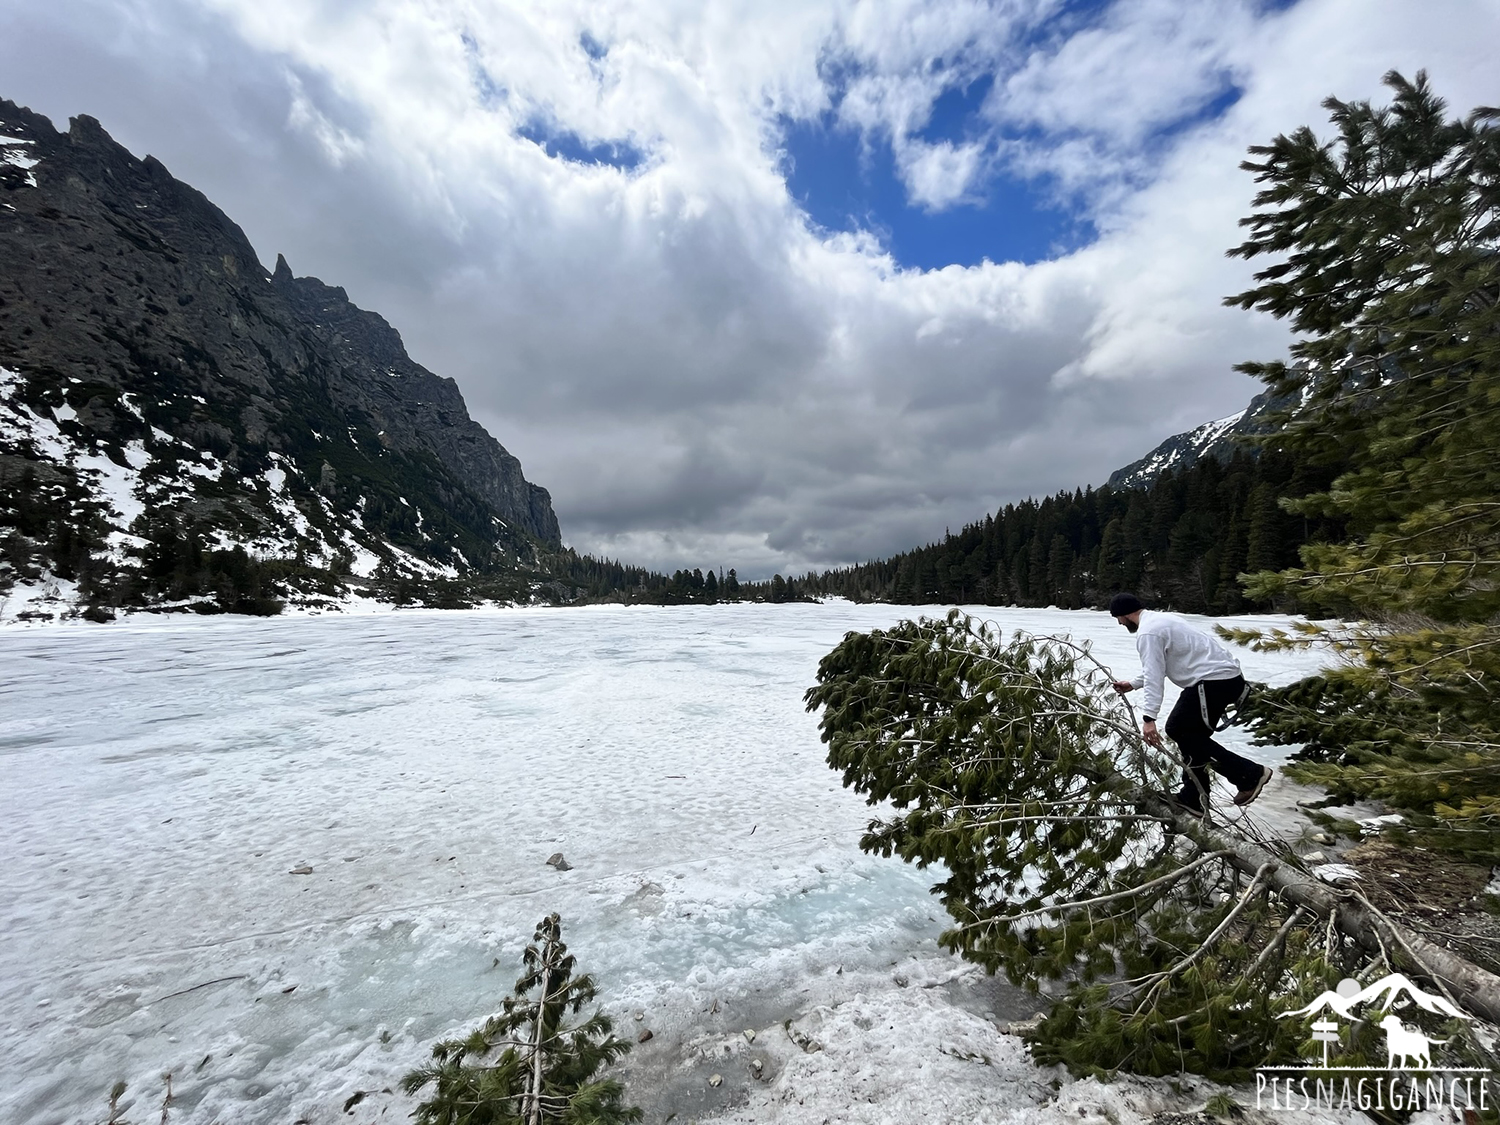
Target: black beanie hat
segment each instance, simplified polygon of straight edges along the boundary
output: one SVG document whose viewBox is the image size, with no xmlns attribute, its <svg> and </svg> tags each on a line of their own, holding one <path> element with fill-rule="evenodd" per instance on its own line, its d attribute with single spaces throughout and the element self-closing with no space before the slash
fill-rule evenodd
<svg viewBox="0 0 1500 1125">
<path fill-rule="evenodd" d="M 1123 592 L 1115 595 L 1109 602 L 1108 611 L 1112 616 L 1119 617 L 1127 616 L 1144 608 L 1143 604 L 1134 594 Z"/>
</svg>

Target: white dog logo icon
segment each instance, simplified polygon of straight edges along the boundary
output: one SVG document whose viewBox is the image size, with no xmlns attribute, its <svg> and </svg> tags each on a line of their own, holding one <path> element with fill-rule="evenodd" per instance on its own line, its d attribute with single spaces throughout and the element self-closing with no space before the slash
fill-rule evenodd
<svg viewBox="0 0 1500 1125">
<path fill-rule="evenodd" d="M 1379 1024 L 1387 1033 L 1388 1069 L 1397 1069 L 1397 1060 L 1401 1060 L 1401 1066 L 1413 1069 L 1430 1070 L 1432 1066 L 1430 1048 L 1434 1044 L 1445 1044 L 1447 1040 L 1430 1039 L 1420 1031 L 1407 1028 L 1396 1015 L 1392 1014 L 1382 1019 Z"/>
</svg>

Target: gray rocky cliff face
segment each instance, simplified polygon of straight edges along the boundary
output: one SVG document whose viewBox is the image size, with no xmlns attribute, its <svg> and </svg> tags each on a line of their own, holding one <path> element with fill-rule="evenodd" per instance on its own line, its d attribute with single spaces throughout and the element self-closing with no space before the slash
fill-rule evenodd
<svg viewBox="0 0 1500 1125">
<path fill-rule="evenodd" d="M 64 434 L 119 459 L 123 444 L 137 438 L 148 449 L 172 441 L 215 456 L 246 480 L 279 464 L 290 467 L 351 520 L 360 512 L 404 505 L 420 513 L 405 550 L 442 561 L 486 554 L 521 558 L 532 543 L 561 544 L 547 491 L 525 480 L 519 462 L 469 416 L 456 385 L 411 361 L 390 324 L 350 303 L 343 290 L 292 275 L 282 259 L 274 276 L 262 266 L 241 229 L 199 192 L 175 179 L 154 157 L 138 160 L 88 117 L 74 118 L 67 133 L 58 133 L 46 118 L 0 100 L 0 367 L 20 374 L 11 391 L 43 414 L 65 410 Z M 199 515 L 238 511 L 242 520 L 265 522 L 226 483 L 196 509 Z"/>
<path fill-rule="evenodd" d="M 398 333 L 379 315 L 353 306 L 342 287 L 331 287 L 312 277 L 294 278 L 285 258 L 278 254 L 272 285 L 296 313 L 343 363 L 328 387 L 334 399 L 374 420 L 393 446 L 429 450 L 477 495 L 504 517 L 548 543 L 560 543 L 560 532 L 547 490 L 524 479 L 520 462 L 469 415 L 455 381 L 434 374 L 408 358 Z"/>
</svg>

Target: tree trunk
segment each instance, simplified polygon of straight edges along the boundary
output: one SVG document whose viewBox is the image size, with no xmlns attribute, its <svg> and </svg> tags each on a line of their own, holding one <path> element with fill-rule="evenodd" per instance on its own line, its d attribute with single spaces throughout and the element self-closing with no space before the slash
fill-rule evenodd
<svg viewBox="0 0 1500 1125">
<path fill-rule="evenodd" d="M 541 979 L 542 993 L 536 1008 L 535 1031 L 533 1049 L 533 1065 L 529 1091 L 527 1119 L 528 1125 L 542 1125 L 544 1058 L 543 1052 L 545 1029 L 546 1006 L 555 950 L 555 946 L 550 937 L 544 943 L 541 960 Z"/>
<path fill-rule="evenodd" d="M 1378 913 L 1353 893 L 1337 891 L 1241 835 L 1206 827 L 1185 814 L 1176 817 L 1179 827 L 1208 850 L 1227 850 L 1236 869 L 1252 875 L 1267 863 L 1271 863 L 1270 883 L 1290 902 L 1308 908 L 1325 919 L 1332 915 L 1339 929 L 1368 950 L 1405 962 L 1409 970 L 1436 980 L 1450 992 L 1455 1003 L 1490 1022 L 1500 1025 L 1500 977 Z M 1172 810 L 1154 794 L 1140 794 L 1136 803 L 1144 811 L 1171 815 Z"/>
</svg>

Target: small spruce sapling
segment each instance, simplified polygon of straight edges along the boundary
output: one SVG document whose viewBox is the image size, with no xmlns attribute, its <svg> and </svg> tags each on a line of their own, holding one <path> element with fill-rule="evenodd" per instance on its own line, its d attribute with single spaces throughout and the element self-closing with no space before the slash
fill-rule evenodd
<svg viewBox="0 0 1500 1125">
<path fill-rule="evenodd" d="M 571 1026 L 567 1021 L 595 999 L 597 986 L 589 975 L 573 976 L 574 959 L 561 939 L 560 917 L 554 912 L 539 923 L 523 957 L 524 972 L 499 1012 L 465 1038 L 441 1041 L 432 1048 L 433 1062 L 406 1075 L 401 1086 L 410 1095 L 432 1086 L 432 1094 L 412 1114 L 420 1125 L 615 1125 L 641 1120 L 642 1110 L 624 1105 L 622 1084 L 616 1079 L 600 1077 L 601 1072 L 628 1052 L 631 1044 L 613 1035 L 611 1020 L 600 1010 Z"/>
</svg>

